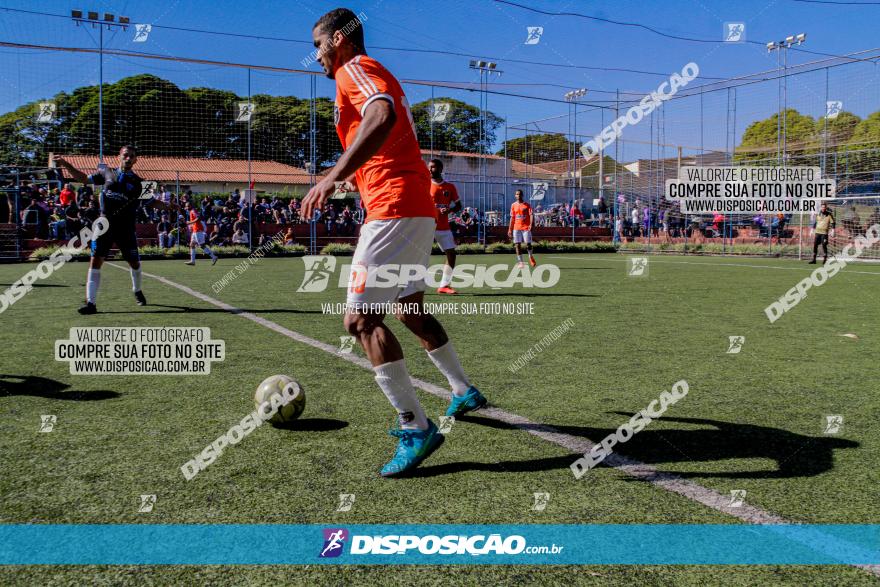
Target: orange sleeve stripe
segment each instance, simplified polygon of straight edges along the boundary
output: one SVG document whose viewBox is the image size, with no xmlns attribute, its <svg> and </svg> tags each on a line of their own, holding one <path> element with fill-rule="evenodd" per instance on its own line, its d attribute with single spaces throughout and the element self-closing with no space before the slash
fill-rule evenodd
<svg viewBox="0 0 880 587">
<path fill-rule="evenodd" d="M 368 98 L 374 94 L 378 93 L 378 89 L 371 79 L 366 74 L 358 63 L 354 62 L 354 63 L 351 62 L 344 65 L 344 67 L 365 98 Z"/>
</svg>

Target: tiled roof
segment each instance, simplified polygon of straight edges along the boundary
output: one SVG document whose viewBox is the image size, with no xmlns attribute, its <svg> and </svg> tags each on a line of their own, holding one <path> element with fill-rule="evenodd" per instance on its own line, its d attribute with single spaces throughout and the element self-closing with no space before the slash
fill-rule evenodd
<svg viewBox="0 0 880 587">
<path fill-rule="evenodd" d="M 173 182 L 179 178 L 180 182 L 186 184 L 214 182 L 248 183 L 248 161 L 241 160 L 139 156 L 134 170 L 139 176 L 148 181 Z M 309 184 L 309 175 L 306 170 L 274 161 L 251 160 L 251 176 L 255 184 Z M 61 167 L 66 175 L 82 182 L 88 174 L 94 173 L 99 161 L 98 155 L 67 155 L 51 154 L 49 166 Z M 116 164 L 115 158 L 109 157 L 104 159 L 111 167 Z"/>
<path fill-rule="evenodd" d="M 500 160 L 505 158 L 501 156 L 493 154 L 486 154 L 482 155 L 478 153 L 448 151 L 436 150 L 432 151 L 428 149 L 421 149 L 421 154 L 424 156 L 431 156 L 439 158 L 446 157 L 468 157 L 477 158 L 482 157 L 488 159 L 496 159 Z"/>
<path fill-rule="evenodd" d="M 540 166 L 527 164 L 516 160 L 511 160 L 511 172 L 515 174 L 531 177 L 555 177 L 556 174 Z"/>
</svg>

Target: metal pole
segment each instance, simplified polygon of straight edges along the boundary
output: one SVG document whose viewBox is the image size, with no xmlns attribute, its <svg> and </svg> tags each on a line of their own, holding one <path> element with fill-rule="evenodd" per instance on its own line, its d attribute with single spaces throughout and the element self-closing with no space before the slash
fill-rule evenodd
<svg viewBox="0 0 880 587">
<path fill-rule="evenodd" d="M 251 160 L 252 158 L 252 148 L 251 123 L 253 115 L 252 109 L 247 122 L 247 157 L 248 179 L 248 190 L 250 194 L 250 198 L 256 198 L 253 189 Z M 253 221 L 254 205 L 246 200 L 246 204 L 248 207 L 248 243 L 249 249 L 252 253 L 254 249 L 253 236 Z M 248 104 L 251 105 L 251 70 L 249 67 L 247 71 L 248 91 Z"/>
<path fill-rule="evenodd" d="M 829 68 L 825 67 L 826 74 L 825 79 L 825 92 L 826 114 L 823 118 L 824 123 L 822 147 L 822 160 L 821 164 L 823 176 L 827 175 L 827 143 L 828 127 L 827 104 L 829 96 Z"/>
<path fill-rule="evenodd" d="M 480 243 L 486 245 L 485 207 L 486 193 L 486 183 L 488 179 L 488 169 L 487 162 L 485 158 L 486 153 L 487 119 L 489 71 L 486 71 L 483 89 L 484 96 L 484 100 L 481 129 L 481 159 L 482 179 L 480 185 L 478 215 L 478 226 L 481 230 L 481 238 Z"/>
<path fill-rule="evenodd" d="M 309 144 L 310 154 L 309 166 L 310 174 L 310 186 L 314 186 L 316 182 L 317 148 L 317 143 L 316 139 L 317 133 L 316 93 L 316 77 L 311 75 L 310 80 L 310 132 L 309 136 L 310 146 Z"/>
<path fill-rule="evenodd" d="M 104 164 L 103 149 L 103 36 L 104 26 L 99 24 L 99 162 Z"/>
<path fill-rule="evenodd" d="M 599 157 L 598 164 L 598 180 L 597 185 L 600 201 L 604 194 L 604 145 L 598 149 L 597 153 Z M 616 221 L 616 214 L 611 220 L 612 236 L 612 240 L 614 240 Z M 600 128 L 605 128 L 604 121 L 604 108 L 600 108 Z"/>
<path fill-rule="evenodd" d="M 618 193 L 619 189 L 618 184 L 618 177 L 619 147 L 619 141 L 615 141 L 615 156 L 614 158 L 615 164 L 613 172 L 614 184 L 614 191 L 613 195 L 614 205 L 613 204 L 614 215 L 612 227 L 616 227 L 616 222 L 619 214 L 618 205 Z M 616 90 L 615 113 L 615 120 L 619 119 L 619 89 Z M 604 148 L 599 149 L 600 160 L 604 159 Z M 618 241 L 622 243 L 622 236 L 618 234 Z M 600 182 L 603 180 L 600 176 Z"/>
<path fill-rule="evenodd" d="M 431 158 L 434 159 L 434 111 L 435 107 L 434 100 L 434 86 L 431 86 L 431 104 L 429 112 L 430 134 L 430 144 Z"/>
<path fill-rule="evenodd" d="M 782 57 L 783 61 L 783 110 L 782 145 L 783 165 L 787 164 L 787 82 L 787 46 L 783 51 Z"/>
<path fill-rule="evenodd" d="M 175 247 L 179 250 L 181 245 L 180 222 L 180 216 L 179 211 L 175 211 L 175 221 L 177 238 L 176 239 Z M 180 192 L 180 171 L 176 171 L 175 190 L 175 198 L 179 210 Z"/>
<path fill-rule="evenodd" d="M 576 164 L 575 163 L 575 150 L 573 141 L 566 139 L 567 145 L 568 164 L 569 172 L 568 183 L 570 199 L 572 206 L 575 198 L 574 189 L 574 176 Z M 568 131 L 569 135 L 573 135 L 573 123 L 572 110 L 575 103 L 573 100 L 568 103 Z M 569 220 L 571 223 L 571 241 L 575 242 L 575 236 L 574 219 L 571 213 L 571 208 L 569 208 Z"/>
<path fill-rule="evenodd" d="M 15 236 L 16 254 L 16 260 L 21 260 L 22 231 L 17 229 L 21 226 L 20 205 L 21 198 L 20 171 L 17 167 L 15 170 L 16 183 L 15 187 L 14 208 L 15 206 L 14 215 Z"/>
<path fill-rule="evenodd" d="M 506 208 L 506 193 L 509 188 L 508 181 L 509 181 L 508 174 L 508 168 L 510 164 L 508 157 L 508 127 L 507 120 L 505 120 L 504 151 L 504 190 L 502 195 L 501 208 L 500 212 L 502 223 L 506 224 L 508 222 Z"/>
<path fill-rule="evenodd" d="M 781 165 L 781 132 L 782 104 L 782 99 L 781 95 L 782 91 L 782 76 L 779 76 L 777 91 L 778 112 L 777 119 L 777 165 Z M 777 71 L 781 70 L 781 48 L 777 48 Z"/>
</svg>

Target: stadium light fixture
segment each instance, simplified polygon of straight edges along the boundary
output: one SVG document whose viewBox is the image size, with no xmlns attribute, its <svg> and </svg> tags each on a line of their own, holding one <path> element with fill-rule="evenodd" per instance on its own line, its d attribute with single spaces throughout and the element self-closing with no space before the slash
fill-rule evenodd
<svg viewBox="0 0 880 587">
<path fill-rule="evenodd" d="M 776 42 L 771 42 L 773 41 L 769 42 L 768 42 L 766 46 L 768 51 L 769 52 L 775 49 L 777 45 Z"/>
<path fill-rule="evenodd" d="M 500 76 L 503 72 L 497 69 L 497 62 L 490 62 L 482 60 L 469 60 L 469 66 L 471 69 L 478 70 L 482 72 L 490 73 L 494 73 Z"/>
<path fill-rule="evenodd" d="M 588 89 L 584 88 L 581 88 L 576 90 L 570 91 L 564 94 L 565 101 L 573 101 L 587 94 Z"/>
<path fill-rule="evenodd" d="M 119 16 L 117 23 L 115 14 L 103 12 L 103 19 L 99 18 L 99 13 L 91 10 L 87 12 L 87 18 L 83 18 L 83 10 L 71 10 L 71 16 L 78 27 L 81 22 L 90 22 L 93 28 L 98 28 L 99 32 L 99 80 L 98 85 L 99 103 L 98 107 L 99 139 L 99 160 L 102 164 L 104 160 L 103 143 L 103 70 L 104 48 L 104 27 L 110 30 L 116 26 L 127 31 L 130 21 L 129 17 Z"/>
</svg>

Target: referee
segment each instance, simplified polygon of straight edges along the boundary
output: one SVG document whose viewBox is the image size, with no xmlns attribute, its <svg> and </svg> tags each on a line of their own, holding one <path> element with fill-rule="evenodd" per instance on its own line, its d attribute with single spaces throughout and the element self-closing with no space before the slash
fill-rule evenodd
<svg viewBox="0 0 880 587">
<path fill-rule="evenodd" d="M 828 208 L 827 203 L 823 202 L 821 205 L 821 209 L 816 219 L 815 235 L 812 260 L 808 264 L 816 264 L 817 254 L 819 245 L 822 244 L 824 257 L 823 264 L 827 263 L 828 255 L 828 250 L 829 232 L 834 229 L 836 224 L 833 214 Z"/>
</svg>

